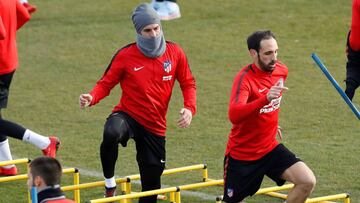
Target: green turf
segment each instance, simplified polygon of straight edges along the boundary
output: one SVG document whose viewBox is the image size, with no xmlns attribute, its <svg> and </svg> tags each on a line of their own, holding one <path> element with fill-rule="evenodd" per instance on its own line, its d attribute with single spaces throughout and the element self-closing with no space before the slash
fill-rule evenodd
<svg viewBox="0 0 360 203">
<path fill-rule="evenodd" d="M 357 202 L 360 197 L 360 129 L 358 120 L 310 57 L 313 52 L 317 53 L 342 88 L 345 75 L 345 43 L 351 17 L 351 0 L 319 0 L 315 1 L 303 0 L 259 0 L 249 1 L 229 0 L 223 1 L 201 0 L 179 0 L 182 14 L 182 19 L 163 23 L 166 40 L 176 41 L 184 48 L 197 81 L 198 111 L 190 128 L 185 130 L 176 127 L 178 112 L 182 105 L 181 92 L 176 84 L 168 114 L 167 149 L 167 167 L 171 168 L 200 163 L 207 163 L 210 177 L 218 179 L 222 177 L 222 161 L 228 134 L 231 126 L 227 118 L 228 103 L 233 77 L 245 65 L 251 62 L 246 47 L 246 37 L 252 32 L 259 29 L 271 29 L 277 36 L 279 47 L 279 57 L 289 68 L 289 75 L 286 85 L 290 89 L 284 96 L 281 108 L 280 123 L 284 130 L 284 143 L 312 168 L 317 178 L 317 186 L 313 197 L 346 192 L 351 194 L 353 202 Z M 58 157 L 63 165 L 97 172 L 101 174 L 99 151 L 104 121 L 119 98 L 120 90 L 117 86 L 110 96 L 91 109 L 82 110 L 78 109 L 78 97 L 80 93 L 89 91 L 101 76 L 115 51 L 135 39 L 135 32 L 130 19 L 131 10 L 141 1 L 109 0 L 105 1 L 87 0 L 74 1 L 70 0 L 50 1 L 31 0 L 38 8 L 31 21 L 17 33 L 20 61 L 20 66 L 14 77 L 8 109 L 3 112 L 4 116 L 42 134 L 55 134 L 61 138 L 63 144 Z M 27 197 L 24 180 L 13 183 L 0 183 L 0 202 L 25 202 Z M 117 176 L 138 173 L 135 157 L 134 143 L 132 141 L 126 149 L 121 148 L 116 171 Z M 19 158 L 26 157 L 33 158 L 41 154 L 35 147 L 10 138 L 12 153 Z M 171 186 L 199 181 L 199 174 L 191 173 L 187 175 L 171 176 L 163 178 L 163 184 Z M 82 201 L 102 197 L 102 188 L 81 191 Z M 258 197 L 248 198 L 247 202 L 282 202 L 281 200 Z M 182 202 L 214 202 L 183 194 Z M 221 188 L 215 188 L 195 190 L 210 195 L 218 195 L 222 193 Z M 101 180 L 101 178 L 81 174 L 81 182 Z M 354 98 L 354 104 L 360 107 L 360 90 Z M 262 186 L 274 186 L 267 178 Z M 66 176 L 63 185 L 70 184 L 69 180 Z"/>
</svg>

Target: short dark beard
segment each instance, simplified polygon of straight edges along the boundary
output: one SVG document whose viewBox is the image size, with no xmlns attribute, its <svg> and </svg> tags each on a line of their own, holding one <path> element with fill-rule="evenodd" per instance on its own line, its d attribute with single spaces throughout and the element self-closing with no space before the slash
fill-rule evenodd
<svg viewBox="0 0 360 203">
<path fill-rule="evenodd" d="M 271 65 L 276 63 L 276 61 L 274 60 L 270 62 L 270 63 L 266 65 L 260 58 L 259 54 L 258 53 L 259 58 L 258 56 L 258 63 L 260 67 L 259 68 L 264 71 L 267 72 L 271 72 L 275 69 L 269 65 Z"/>
</svg>

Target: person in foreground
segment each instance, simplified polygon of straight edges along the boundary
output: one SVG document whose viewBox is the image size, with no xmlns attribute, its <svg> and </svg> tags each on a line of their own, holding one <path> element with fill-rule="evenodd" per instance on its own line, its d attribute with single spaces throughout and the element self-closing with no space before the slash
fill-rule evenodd
<svg viewBox="0 0 360 203">
<path fill-rule="evenodd" d="M 9 143 L 7 137 L 12 137 L 32 144 L 41 149 L 44 155 L 54 157 L 56 156 L 56 152 L 60 144 L 60 140 L 56 137 L 52 136 L 48 137 L 37 133 L 18 124 L 8 120 L 5 120 L 2 114 L 3 109 L 7 108 L 10 86 L 14 75 L 18 66 L 18 54 L 16 40 L 17 31 L 30 19 L 30 15 L 18 0 L 0 0 L 0 161 L 8 161 L 12 160 L 12 156 Z M 9 165 L 7 166 L 0 167 L 0 176 L 8 176 L 17 174 L 17 169 L 15 165 Z M 22 113 L 32 113 L 30 109 L 29 111 Z"/>
<path fill-rule="evenodd" d="M 355 94 L 355 90 L 360 86 L 360 0 L 353 0 L 352 5 L 352 19 L 351 26 L 350 30 L 348 34 L 346 50 L 347 59 L 346 70 L 346 81 L 345 79 L 346 85 L 345 92 L 349 99 L 352 100 Z"/>
<path fill-rule="evenodd" d="M 75 203 L 73 200 L 67 199 L 60 189 L 60 185 L 62 173 L 62 168 L 60 162 L 54 158 L 50 157 L 43 156 L 36 158 L 30 162 L 29 166 L 28 175 L 28 179 L 27 183 L 29 188 L 36 187 L 38 194 L 37 192 L 38 203 Z"/>
<path fill-rule="evenodd" d="M 107 96 L 115 85 L 120 84 L 122 91 L 120 101 L 115 107 L 105 123 L 102 142 L 100 148 L 100 153 L 105 181 L 105 197 L 115 196 L 116 185 L 114 175 L 115 165 L 118 155 L 118 143 L 125 147 L 129 138 L 134 138 L 136 145 L 137 161 L 141 177 L 142 191 L 157 189 L 161 187 L 160 177 L 165 167 L 165 149 L 166 115 L 175 80 L 179 81 L 184 100 L 183 106 L 180 110 L 180 117 L 177 123 L 179 127 L 184 128 L 188 127 L 196 110 L 196 86 L 186 57 L 182 49 L 176 44 L 165 40 L 159 17 L 150 4 L 144 3 L 136 7 L 131 17 L 137 33 L 136 42 L 123 47 L 116 53 L 107 69 L 90 93 L 81 94 L 79 100 L 81 108 L 94 105 Z M 156 195 L 140 198 L 139 203 L 147 203 L 156 202 Z"/>
<path fill-rule="evenodd" d="M 277 60 L 278 48 L 277 42 L 274 35 L 270 30 L 264 31 L 257 31 L 251 34 L 247 39 L 248 49 L 253 60 L 252 64 L 247 65 L 239 71 L 235 78 L 232 88 L 228 113 L 229 119 L 233 125 L 229 136 L 224 159 L 224 196 L 223 201 L 230 203 L 241 202 L 248 196 L 255 194 L 260 187 L 263 179 L 265 175 L 272 179 L 278 186 L 282 185 L 287 181 L 294 183 L 294 188 L 288 192 L 287 203 L 303 203 L 314 189 L 316 182 L 315 176 L 309 167 L 282 144 L 279 144 L 275 137 L 278 133 L 278 117 L 280 104 L 282 97 L 282 93 L 288 89 L 284 85 L 288 72 L 288 70 L 286 66 Z"/>
</svg>

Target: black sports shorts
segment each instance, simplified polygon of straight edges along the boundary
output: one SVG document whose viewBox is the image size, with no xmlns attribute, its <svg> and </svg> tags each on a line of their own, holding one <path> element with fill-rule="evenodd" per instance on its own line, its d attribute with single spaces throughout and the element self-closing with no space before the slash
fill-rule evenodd
<svg viewBox="0 0 360 203">
<path fill-rule="evenodd" d="M 228 203 L 233 203 L 242 201 L 245 197 L 250 196 L 256 193 L 259 189 L 261 185 L 263 179 L 265 175 L 272 179 L 279 186 L 283 185 L 286 181 L 281 178 L 281 176 L 285 170 L 297 162 L 302 160 L 298 158 L 282 144 L 280 144 L 273 149 L 273 150 L 263 157 L 258 160 L 252 161 L 243 161 L 234 159 L 229 156 L 225 156 L 224 163 L 224 195 L 223 200 Z"/>
<path fill-rule="evenodd" d="M 1 75 L 0 76 L 0 109 L 8 107 L 7 106 L 8 101 L 9 89 L 10 85 L 15 71 L 7 74 Z"/>
<path fill-rule="evenodd" d="M 347 64 L 346 65 L 346 81 L 353 81 L 360 85 L 360 59 L 359 57 L 358 62 L 356 62 L 348 60 Z"/>
<path fill-rule="evenodd" d="M 360 84 L 360 51 L 358 51 L 352 50 L 349 44 L 349 40 L 350 32 L 349 32 L 347 40 L 347 58 L 348 60 L 346 66 L 346 81 L 349 82 L 349 81 L 356 82 L 359 86 Z"/>
</svg>

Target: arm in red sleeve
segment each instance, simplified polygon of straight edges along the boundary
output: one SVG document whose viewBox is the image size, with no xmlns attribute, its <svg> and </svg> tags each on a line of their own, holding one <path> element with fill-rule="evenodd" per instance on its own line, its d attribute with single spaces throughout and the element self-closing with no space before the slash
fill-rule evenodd
<svg viewBox="0 0 360 203">
<path fill-rule="evenodd" d="M 120 82 L 121 74 L 121 70 L 119 60 L 116 59 L 111 63 L 109 67 L 106 71 L 103 76 L 97 83 L 93 89 L 89 92 L 93 96 L 90 106 L 97 104 L 99 101 L 109 95 L 113 87 Z"/>
<path fill-rule="evenodd" d="M 0 15 L 0 40 L 1 40 L 5 39 L 6 35 L 6 32 L 2 19 Z"/>
<path fill-rule="evenodd" d="M 180 48 L 180 56 L 178 65 L 177 70 L 177 80 L 179 81 L 183 96 L 184 100 L 184 107 L 188 109 L 192 112 L 192 115 L 195 115 L 196 111 L 196 85 L 195 80 L 192 74 L 186 57 L 183 51 Z"/>
<path fill-rule="evenodd" d="M 20 29 L 24 24 L 30 20 L 30 15 L 28 11 L 26 9 L 22 4 L 20 1 L 16 0 L 16 7 L 17 23 L 17 29 Z"/>
<path fill-rule="evenodd" d="M 247 80 L 245 79 L 240 80 L 240 74 L 238 74 L 233 85 L 231 95 L 228 113 L 229 119 L 233 124 L 237 124 L 246 119 L 252 114 L 257 114 L 261 108 L 265 105 L 269 103 L 267 99 L 266 95 L 264 95 L 255 100 L 248 103 L 248 100 L 250 96 L 251 92 L 250 86 Z"/>
<path fill-rule="evenodd" d="M 352 49 L 355 51 L 359 51 L 360 49 L 360 0 L 353 0 L 352 11 L 352 18 L 351 31 L 349 41 L 351 49 Z"/>
</svg>

